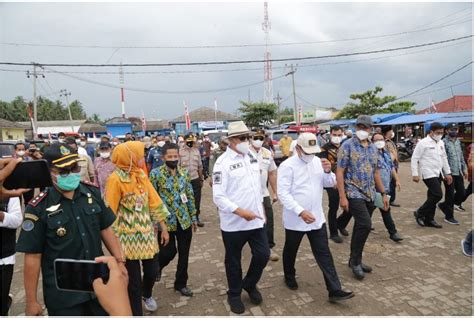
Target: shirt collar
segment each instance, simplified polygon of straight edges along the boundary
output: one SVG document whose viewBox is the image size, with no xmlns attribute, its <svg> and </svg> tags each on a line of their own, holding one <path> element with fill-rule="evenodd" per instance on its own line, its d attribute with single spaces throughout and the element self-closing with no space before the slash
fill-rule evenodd
<svg viewBox="0 0 474 318">
<path fill-rule="evenodd" d="M 237 157 L 241 157 L 243 158 L 244 156 L 234 150 L 229 146 L 228 145 L 226 152 L 230 152 L 229 153 L 232 159 L 235 159 Z"/>
</svg>

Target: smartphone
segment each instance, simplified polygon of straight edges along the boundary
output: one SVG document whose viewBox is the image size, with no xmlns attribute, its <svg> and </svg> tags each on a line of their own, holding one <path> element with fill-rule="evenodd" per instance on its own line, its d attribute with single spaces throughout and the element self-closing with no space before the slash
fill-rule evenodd
<svg viewBox="0 0 474 318">
<path fill-rule="evenodd" d="M 39 160 L 23 161 L 17 164 L 12 174 L 5 179 L 3 186 L 7 189 L 11 190 L 12 189 L 27 188 L 31 189 L 36 188 L 41 188 L 45 187 L 52 186 L 52 181 L 49 168 L 46 160 L 42 159 Z"/>
<path fill-rule="evenodd" d="M 97 263 L 92 260 L 57 259 L 54 262 L 54 269 L 56 281 L 56 285 L 59 290 L 87 292 L 93 292 L 93 281 L 98 278 L 102 278 L 105 284 L 109 279 L 109 269 L 107 264 L 103 263 Z"/>
</svg>

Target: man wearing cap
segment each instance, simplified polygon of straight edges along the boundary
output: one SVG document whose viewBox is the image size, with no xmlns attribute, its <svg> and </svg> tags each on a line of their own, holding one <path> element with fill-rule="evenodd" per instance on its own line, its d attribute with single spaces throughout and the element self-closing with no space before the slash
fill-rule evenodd
<svg viewBox="0 0 474 318">
<path fill-rule="evenodd" d="M 448 161 L 450 168 L 453 181 L 449 186 L 446 182 L 444 182 L 445 188 L 445 198 L 444 202 L 438 204 L 439 208 L 446 214 L 444 221 L 450 224 L 458 225 L 459 223 L 453 216 L 454 207 L 459 211 L 465 211 L 462 204 L 465 194 L 464 179 L 467 179 L 468 175 L 467 171 L 467 167 L 461 147 L 461 143 L 457 136 L 458 136 L 459 126 L 455 123 L 451 123 L 446 126 L 446 134 L 443 140 Z"/>
<path fill-rule="evenodd" d="M 42 315 L 42 308 L 37 299 L 37 287 L 40 269 L 42 271 L 44 300 L 49 316 L 59 315 L 63 316 L 106 315 L 93 293 L 62 291 L 56 288 L 54 269 L 54 260 L 58 258 L 92 260 L 96 257 L 103 255 L 102 242 L 109 251 L 122 265 L 122 271 L 126 273 L 120 242 L 114 234 L 111 226 L 115 219 L 115 215 L 103 202 L 99 189 L 89 183 L 80 183 L 80 168 L 78 164 L 81 159 L 71 148 L 64 144 L 54 144 L 49 147 L 44 156 L 50 167 L 53 186 L 48 188 L 31 201 L 26 208 L 21 232 L 18 240 L 17 251 L 25 253 L 24 262 L 24 281 L 26 297 L 26 316 Z"/>
<path fill-rule="evenodd" d="M 268 261 L 270 253 L 265 225 L 265 214 L 263 206 L 263 201 L 260 168 L 257 160 L 251 160 L 248 154 L 250 145 L 248 140 L 251 133 L 243 121 L 229 123 L 228 131 L 229 146 L 224 154 L 218 158 L 214 166 L 213 175 L 213 200 L 218 208 L 220 219 L 220 225 L 225 251 L 225 265 L 228 284 L 227 300 L 230 306 L 231 311 L 240 314 L 246 310 L 241 298 L 242 289 L 246 290 L 250 297 L 251 302 L 258 305 L 263 301 L 262 296 L 256 286 Z M 243 247 L 247 242 L 250 247 L 252 256 L 246 276 L 242 279 L 241 257 Z"/>
<path fill-rule="evenodd" d="M 95 174 L 97 177 L 98 184 L 100 188 L 102 195 L 106 194 L 105 193 L 105 187 L 108 177 L 112 174 L 116 167 L 112 162 L 110 156 L 111 156 L 112 146 L 108 141 L 99 143 L 99 148 L 98 150 L 99 156 L 95 158 L 94 165 L 95 170 Z"/>
<path fill-rule="evenodd" d="M 196 137 L 192 134 L 188 134 L 184 137 L 185 143 L 179 150 L 180 162 L 180 167 L 187 169 L 190 177 L 194 195 L 197 219 L 197 225 L 203 228 L 204 224 L 200 219 L 200 211 L 201 195 L 202 187 L 204 179 L 203 174 L 203 167 L 200 153 L 199 149 L 194 146 L 194 144 L 196 141 Z"/>
<path fill-rule="evenodd" d="M 355 136 L 342 144 L 338 153 L 338 160 L 336 173 L 337 177 L 337 186 L 339 193 L 341 208 L 347 212 L 351 213 L 354 218 L 354 226 L 351 241 L 349 265 L 355 277 L 360 280 L 364 278 L 366 273 L 372 272 L 372 268 L 362 262 L 363 250 L 372 227 L 371 216 L 375 208 L 374 201 L 375 201 L 376 191 L 380 193 L 383 199 L 384 210 L 388 210 L 389 206 L 389 199 L 386 193 L 381 177 L 380 170 L 382 167 L 381 163 L 378 159 L 378 152 L 376 148 L 369 140 L 369 135 L 373 126 L 372 117 L 365 115 L 360 115 L 356 121 L 356 131 Z"/>
<path fill-rule="evenodd" d="M 303 133 L 298 137 L 295 149 L 297 154 L 282 163 L 278 170 L 278 193 L 283 206 L 283 223 L 285 230 L 285 243 L 283 253 L 283 263 L 286 286 L 294 291 L 299 287 L 295 278 L 295 262 L 298 250 L 303 236 L 307 236 L 314 256 L 323 274 L 330 301 L 334 302 L 351 298 L 355 295 L 351 292 L 343 291 L 335 267 L 329 247 L 324 213 L 322 207 L 322 196 L 324 187 L 334 187 L 336 183 L 335 176 L 331 171 L 331 163 L 326 159 L 321 159 L 315 156 L 318 150 L 316 135 L 309 133 Z"/>
<path fill-rule="evenodd" d="M 385 150 L 389 153 L 392 160 L 392 163 L 395 169 L 395 172 L 398 173 L 399 165 L 398 154 L 398 150 L 396 145 L 392 138 L 396 137 L 392 126 L 382 126 L 381 132 L 385 140 Z M 390 205 L 394 207 L 400 207 L 400 204 L 395 203 L 396 195 L 396 182 L 393 177 L 390 182 L 390 188 L 389 192 L 390 196 Z"/>
<path fill-rule="evenodd" d="M 248 154 L 250 158 L 251 162 L 257 160 L 259 164 L 260 168 L 262 190 L 263 202 L 267 222 L 266 227 L 269 246 L 271 250 L 275 245 L 274 238 L 274 221 L 272 204 L 278 200 L 277 191 L 277 167 L 274 161 L 272 153 L 269 150 L 262 147 L 265 138 L 265 134 L 263 130 L 258 130 L 253 136 L 251 142 L 251 146 Z M 278 261 L 279 257 L 272 249 L 271 251 L 270 260 L 274 261 Z M 273 194 L 271 199 L 267 184 L 270 184 Z"/>
<path fill-rule="evenodd" d="M 418 168 L 420 164 L 421 176 L 428 189 L 427 198 L 423 205 L 414 212 L 415 219 L 419 226 L 438 228 L 443 227 L 434 220 L 436 205 L 442 198 L 442 192 L 441 183 L 444 179 L 449 187 L 452 182 L 451 171 L 448 162 L 444 144 L 442 137 L 444 133 L 444 128 L 442 124 L 438 122 L 433 122 L 430 126 L 430 130 L 429 135 L 424 138 L 417 143 L 411 158 L 411 162 L 412 180 L 417 184 L 420 180 Z M 452 215 L 446 215 L 446 217 L 452 217 Z"/>
<path fill-rule="evenodd" d="M 69 147 L 73 149 L 74 152 L 78 153 L 78 155 L 82 160 L 78 162 L 80 169 L 81 180 L 94 183 L 95 182 L 95 178 L 94 165 L 91 159 L 87 154 L 84 148 L 77 146 L 76 140 L 72 137 L 67 137 L 65 142 Z M 84 151 L 79 152 L 80 148 Z"/>
<path fill-rule="evenodd" d="M 228 145 L 228 141 L 226 136 L 222 136 L 219 140 L 218 148 L 217 148 L 211 152 L 211 154 L 209 164 L 209 175 L 212 176 L 213 169 L 216 161 L 226 150 Z M 209 185 L 212 186 L 212 177 L 209 180 Z"/>
</svg>

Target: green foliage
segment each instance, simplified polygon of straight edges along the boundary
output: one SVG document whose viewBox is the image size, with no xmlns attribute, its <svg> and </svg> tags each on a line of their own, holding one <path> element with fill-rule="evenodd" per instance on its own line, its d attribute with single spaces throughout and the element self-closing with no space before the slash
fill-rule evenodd
<svg viewBox="0 0 474 318">
<path fill-rule="evenodd" d="M 349 95 L 351 99 L 358 102 L 350 102 L 340 111 L 336 117 L 336 119 L 351 119 L 356 118 L 360 115 L 371 115 L 381 113 L 409 112 L 414 113 L 415 111 L 414 107 L 416 103 L 407 101 L 392 103 L 396 98 L 396 96 L 386 96 L 382 97 L 376 96 L 384 90 L 381 86 L 376 86 L 374 90 L 369 90 L 363 93 L 353 94 Z"/>
<path fill-rule="evenodd" d="M 87 121 L 93 123 L 102 124 L 103 122 L 103 121 L 98 114 L 94 113 L 91 117 L 88 117 Z"/>
<path fill-rule="evenodd" d="M 37 111 L 38 121 L 59 120 L 68 120 L 69 116 L 68 109 L 59 100 L 53 101 L 43 97 L 38 97 L 38 107 Z M 28 110 L 28 102 L 23 99 L 24 98 L 19 96 L 10 102 L 0 101 L 0 118 L 15 122 L 22 121 L 29 121 Z M 86 119 L 87 117 L 82 105 L 79 101 L 75 100 L 70 105 L 73 120 Z"/>
<path fill-rule="evenodd" d="M 273 103 L 265 103 L 261 102 L 257 103 L 251 103 L 243 101 L 239 102 L 243 105 L 238 109 L 242 114 L 242 118 L 245 123 L 250 128 L 258 127 L 262 125 L 267 125 L 271 124 L 272 120 L 276 119 L 277 115 L 277 105 Z"/>
</svg>

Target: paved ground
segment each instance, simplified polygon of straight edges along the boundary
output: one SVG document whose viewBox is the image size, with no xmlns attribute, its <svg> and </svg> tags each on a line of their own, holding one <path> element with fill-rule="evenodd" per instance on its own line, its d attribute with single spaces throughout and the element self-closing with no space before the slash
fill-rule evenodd
<svg viewBox="0 0 474 318">
<path fill-rule="evenodd" d="M 354 279 L 347 263 L 349 252 L 349 238 L 341 244 L 329 243 L 343 287 L 355 291 L 356 297 L 342 304 L 333 305 L 327 302 L 327 294 L 321 273 L 311 253 L 308 241 L 304 240 L 300 248 L 296 266 L 300 288 L 296 291 L 291 291 L 284 286 L 281 261 L 269 262 L 259 286 L 265 301 L 259 306 L 253 306 L 246 295 L 242 296 L 247 308 L 245 315 L 465 315 L 472 316 L 472 259 L 462 255 L 460 241 L 472 227 L 472 196 L 465 204 L 468 211 L 463 213 L 456 212 L 455 217 L 462 223 L 459 227 L 442 222 L 441 211 L 437 211 L 436 220 L 443 225 L 443 229 L 421 228 L 416 225 L 412 213 L 425 199 L 425 185 L 411 182 L 408 163 L 403 163 L 401 169 L 402 190 L 397 200 L 403 207 L 393 209 L 394 218 L 399 231 L 406 239 L 400 244 L 390 241 L 378 211 L 373 218 L 375 229 L 369 237 L 365 250 L 364 261 L 374 267 L 374 271 L 361 282 Z M 164 270 L 162 280 L 155 285 L 154 296 L 158 299 L 159 307 L 152 315 L 231 315 L 226 299 L 226 282 L 224 266 L 223 245 L 220 233 L 217 212 L 212 202 L 210 188 L 205 185 L 202 209 L 206 226 L 197 232 L 193 241 L 189 271 L 190 275 L 189 286 L 196 293 L 193 298 L 182 297 L 173 291 L 173 281 L 176 263 L 176 259 Z M 14 303 L 10 315 L 24 315 L 23 258 L 18 255 L 13 285 Z M 275 206 L 275 219 L 276 251 L 281 254 L 284 237 L 284 231 L 281 224 L 281 206 L 278 202 Z M 243 262 L 246 269 L 251 255 L 246 246 Z M 352 232 L 352 221 L 348 228 Z"/>
</svg>

